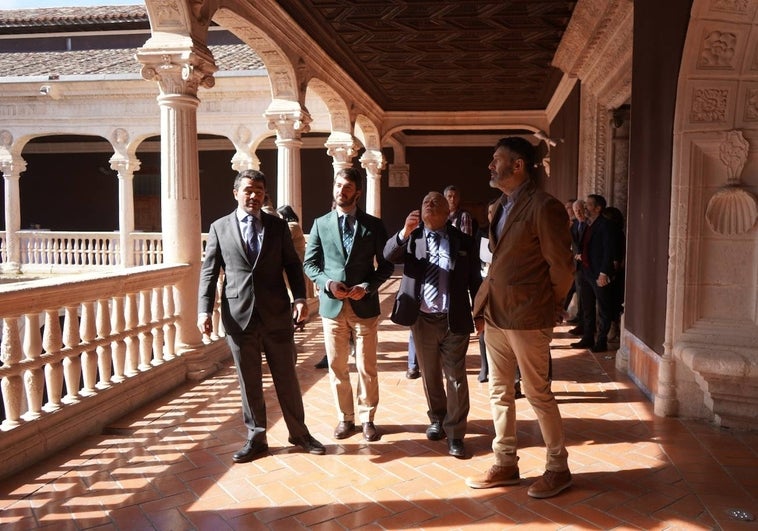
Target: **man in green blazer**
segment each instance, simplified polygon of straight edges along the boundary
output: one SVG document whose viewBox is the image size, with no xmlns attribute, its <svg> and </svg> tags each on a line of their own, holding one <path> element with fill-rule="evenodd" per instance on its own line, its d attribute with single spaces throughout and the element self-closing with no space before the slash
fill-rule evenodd
<svg viewBox="0 0 758 531">
<path fill-rule="evenodd" d="M 362 425 L 363 436 L 368 441 L 378 440 L 379 436 L 373 421 L 379 398 L 377 370 L 377 330 L 380 307 L 378 289 L 392 274 L 394 266 L 383 257 L 383 249 L 387 239 L 386 230 L 381 220 L 360 210 L 357 205 L 362 190 L 362 178 L 357 169 L 342 169 L 336 174 L 333 185 L 334 210 L 316 219 L 310 232 L 304 262 L 305 273 L 319 288 L 319 311 L 322 318 L 325 346 L 328 358 L 329 374 L 338 412 L 338 423 L 334 433 L 336 439 L 348 438 L 354 432 L 356 417 L 349 371 L 350 338 L 355 342 L 355 362 L 358 374 L 357 396 L 358 418 Z"/>
</svg>

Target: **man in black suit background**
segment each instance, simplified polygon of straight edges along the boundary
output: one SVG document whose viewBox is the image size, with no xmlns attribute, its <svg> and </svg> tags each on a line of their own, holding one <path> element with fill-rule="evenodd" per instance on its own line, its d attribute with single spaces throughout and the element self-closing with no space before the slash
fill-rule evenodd
<svg viewBox="0 0 758 531">
<path fill-rule="evenodd" d="M 583 335 L 580 341 L 570 345 L 575 348 L 588 348 L 593 352 L 603 352 L 608 350 L 607 339 L 612 320 L 612 306 L 613 302 L 610 284 L 614 272 L 613 261 L 615 254 L 612 229 L 607 219 L 601 215 L 607 201 L 602 195 L 589 194 L 584 202 L 587 216 L 587 226 L 583 232 L 581 242 L 582 281 L 581 298 L 583 317 Z M 594 336 L 597 328 L 597 337 Z"/>
<path fill-rule="evenodd" d="M 238 205 L 234 212 L 213 222 L 209 231 L 204 260 L 200 272 L 198 328 L 206 335 L 212 332 L 211 313 L 213 309 L 220 270 L 225 270 L 221 298 L 221 316 L 229 346 L 236 366 L 242 397 L 243 419 L 248 432 L 247 441 L 241 450 L 233 455 L 233 460 L 238 463 L 250 461 L 268 450 L 266 410 L 262 386 L 262 355 L 264 351 L 289 435 L 289 442 L 313 454 L 325 454 L 324 446 L 311 436 L 305 424 L 303 402 L 295 368 L 294 321 L 301 322 L 307 319 L 308 311 L 305 299 L 305 284 L 302 265 L 294 247 L 287 223 L 277 216 L 261 212 L 266 193 L 265 176 L 257 170 L 245 170 L 236 176 L 232 191 Z M 295 301 L 293 309 L 282 272 L 286 274 Z"/>
<path fill-rule="evenodd" d="M 465 456 L 463 441 L 466 431 L 469 408 L 469 392 L 466 373 L 465 359 L 470 335 L 475 329 L 470 305 L 482 281 L 478 250 L 474 239 L 454 227 L 448 220 L 449 208 L 444 196 L 437 192 L 429 192 L 424 198 L 421 211 L 415 210 L 406 217 L 404 228 L 388 240 L 384 250 L 385 259 L 397 264 L 404 264 L 404 272 L 391 317 L 393 322 L 411 327 L 412 336 L 419 361 L 430 421 L 426 434 L 430 440 L 438 440 L 447 435 L 450 455 L 460 458 Z"/>
</svg>

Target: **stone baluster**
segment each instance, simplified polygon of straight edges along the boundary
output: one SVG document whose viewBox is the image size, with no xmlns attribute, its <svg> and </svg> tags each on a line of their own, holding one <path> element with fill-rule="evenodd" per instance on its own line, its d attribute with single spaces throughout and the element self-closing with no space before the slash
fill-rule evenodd
<svg viewBox="0 0 758 531">
<path fill-rule="evenodd" d="M 0 383 L 5 413 L 5 418 L 2 423 L 2 429 L 10 429 L 20 424 L 21 410 L 23 402 L 23 386 L 21 374 L 11 374 L 4 377 Z M 5 367 L 12 369 L 20 364 L 23 358 L 23 353 L 19 336 L 18 317 L 5 317 L 2 326 L 3 331 L 2 340 L 0 344 L 0 359 Z"/>
<path fill-rule="evenodd" d="M 64 357 L 63 362 L 63 372 L 67 393 L 64 399 L 64 403 L 73 403 L 78 401 L 81 376 L 81 361 L 78 354 L 71 354 Z M 77 313 L 78 306 L 66 306 L 64 312 L 63 342 L 65 346 L 71 349 L 78 347 L 81 341 L 79 334 L 79 321 Z"/>
<path fill-rule="evenodd" d="M 129 332 L 134 330 L 138 324 L 139 320 L 138 307 L 138 293 L 130 293 L 126 295 L 125 304 L 125 330 L 129 334 L 125 339 L 126 349 L 125 372 L 126 376 L 133 376 L 138 374 L 139 356 L 139 340 L 136 333 Z"/>
<path fill-rule="evenodd" d="M 43 410 L 52 411 L 60 409 L 62 405 L 61 401 L 63 381 L 63 369 L 60 361 L 55 361 L 48 363 L 45 367 L 45 379 L 48 401 Z M 57 309 L 45 310 L 45 322 L 43 338 L 43 347 L 46 354 L 52 355 L 56 354 L 60 351 L 62 344 L 62 337 L 59 317 Z"/>
<path fill-rule="evenodd" d="M 164 333 L 162 325 L 158 324 L 164 318 L 164 304 L 163 287 L 157 287 L 152 289 L 151 306 L 152 322 L 156 323 L 152 330 L 153 338 L 153 343 L 152 347 L 153 355 L 153 365 L 158 365 L 163 363 L 164 357 Z"/>
<path fill-rule="evenodd" d="M 173 320 L 171 320 L 164 325 L 164 359 L 168 360 L 173 359 L 176 355 L 175 343 L 176 335 L 176 328 Z M 174 291 L 174 286 L 166 286 L 163 291 L 165 310 L 164 315 L 167 317 L 175 317 Z"/>
<path fill-rule="evenodd" d="M 375 150 L 366 150 L 360 159 L 361 165 L 366 171 L 367 176 L 366 197 L 366 212 L 377 217 L 381 217 L 381 171 L 386 163 L 381 151 Z"/>
<path fill-rule="evenodd" d="M 111 386 L 112 370 L 112 347 L 110 343 L 99 344 L 96 350 L 97 356 L 97 363 L 99 378 L 97 386 L 100 390 Z M 107 299 L 99 299 L 97 302 L 96 329 L 98 339 L 104 339 L 110 336 L 111 330 L 111 325 L 109 307 L 109 303 Z"/>
<path fill-rule="evenodd" d="M 97 376 L 97 354 L 96 349 L 82 351 L 81 358 L 83 386 L 81 393 L 83 397 L 92 395 L 96 392 Z M 95 320 L 96 316 L 95 305 L 95 301 L 87 301 L 82 303 L 81 310 L 82 311 L 79 332 L 82 342 L 89 343 L 95 340 L 96 336 L 96 325 Z"/>
<path fill-rule="evenodd" d="M 144 328 L 151 324 L 152 319 L 151 314 L 151 290 L 142 290 L 139 294 L 139 315 L 138 313 L 139 326 L 143 329 L 139 333 L 139 347 L 140 359 L 138 367 L 140 371 L 148 371 L 151 367 L 153 354 L 152 350 L 153 344 L 153 334 L 150 328 Z"/>
<path fill-rule="evenodd" d="M 126 343 L 124 339 L 117 339 L 111 342 L 113 369 L 113 375 L 110 381 L 117 383 L 124 381 L 125 377 L 126 354 L 127 348 Z M 125 304 L 125 297 L 121 296 L 114 296 L 111 311 L 111 327 L 113 335 L 119 337 L 126 329 L 124 310 Z"/>
<path fill-rule="evenodd" d="M 38 367 L 31 367 L 25 372 L 24 381 L 28 405 L 28 410 L 26 416 L 29 419 L 35 419 L 41 417 L 44 386 L 44 374 L 42 368 Z M 25 314 L 24 352 L 27 359 L 31 361 L 38 360 L 42 352 L 42 338 L 40 328 L 39 313 Z"/>
</svg>

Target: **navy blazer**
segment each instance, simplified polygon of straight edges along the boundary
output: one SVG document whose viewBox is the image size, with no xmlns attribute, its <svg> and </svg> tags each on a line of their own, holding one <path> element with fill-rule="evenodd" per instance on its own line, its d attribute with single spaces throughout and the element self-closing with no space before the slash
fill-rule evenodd
<svg viewBox="0 0 758 531">
<path fill-rule="evenodd" d="M 448 221 L 446 228 L 449 240 L 451 267 L 447 289 L 449 295 L 448 326 L 451 332 L 459 334 L 468 334 L 474 331 L 471 304 L 482 282 L 478 249 L 475 240 L 454 227 Z M 409 326 L 415 323 L 420 311 L 423 282 L 428 261 L 426 241 L 422 225 L 413 231 L 406 240 L 399 240 L 399 232 L 388 240 L 384 249 L 384 257 L 392 263 L 405 265 L 403 274 L 390 319 L 397 324 Z"/>
<path fill-rule="evenodd" d="M 605 273 L 609 278 L 613 278 L 614 272 L 613 261 L 616 253 L 613 230 L 611 223 L 601 214 L 595 220 L 592 224 L 587 249 L 587 255 L 589 262 L 589 270 L 592 280 L 597 280 L 600 273 Z M 588 226 L 584 233 L 591 228 Z M 584 271 L 588 271 L 585 267 Z"/>
<path fill-rule="evenodd" d="M 301 262 L 295 250 L 287 223 L 278 217 L 261 212 L 261 218 L 264 234 L 259 254 L 254 264 L 249 261 L 235 211 L 215 221 L 210 228 L 207 241 L 204 260 L 201 267 L 198 303 L 199 313 L 211 313 L 216 297 L 217 283 L 221 268 L 224 272 L 221 296 L 221 316 L 226 332 L 232 334 L 242 333 L 249 326 L 254 309 L 268 329 L 289 329 L 293 328 L 291 303 L 282 272 L 286 273 L 293 297 L 297 299 L 305 299 L 305 283 Z"/>
</svg>

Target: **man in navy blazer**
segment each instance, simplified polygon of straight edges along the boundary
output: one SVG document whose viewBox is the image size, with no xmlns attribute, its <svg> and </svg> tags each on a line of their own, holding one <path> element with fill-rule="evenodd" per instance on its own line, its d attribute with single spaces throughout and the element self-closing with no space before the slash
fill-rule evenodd
<svg viewBox="0 0 758 531">
<path fill-rule="evenodd" d="M 449 208 L 444 196 L 438 192 L 429 192 L 424 198 L 421 211 L 415 210 L 408 215 L 402 230 L 388 240 L 383 255 L 394 264 L 404 264 L 404 272 L 391 317 L 392 322 L 410 327 L 419 363 L 431 423 L 426 432 L 427 438 L 437 441 L 447 435 L 449 454 L 459 458 L 465 457 L 463 441 L 466 432 L 469 398 L 465 361 L 470 335 L 475 329 L 470 305 L 482 282 L 478 249 L 474 239 L 457 229 L 448 220 Z"/>
<path fill-rule="evenodd" d="M 293 317 L 298 322 L 306 320 L 308 311 L 305 299 L 305 284 L 302 266 L 293 244 L 287 223 L 278 217 L 261 211 L 266 192 L 264 174 L 255 170 L 245 170 L 237 175 L 232 189 L 238 206 L 234 212 L 217 220 L 211 225 L 200 275 L 198 328 L 206 335 L 212 332 L 211 314 L 215 303 L 218 279 L 222 268 L 224 273 L 221 295 L 221 317 L 237 371 L 242 397 L 243 419 L 248 431 L 247 443 L 232 458 L 237 463 L 248 462 L 267 451 L 267 420 L 262 384 L 262 355 L 264 351 L 289 435 L 289 441 L 313 454 L 325 454 L 324 446 L 311 436 L 304 422 L 304 406 L 295 368 L 295 354 Z M 283 276 L 285 271 L 294 299 L 294 312 Z"/>
</svg>

